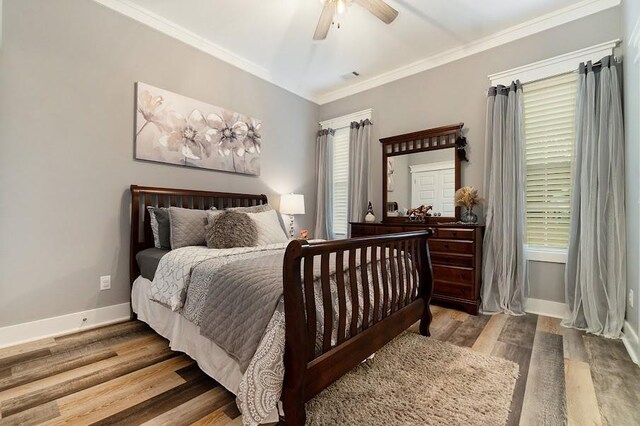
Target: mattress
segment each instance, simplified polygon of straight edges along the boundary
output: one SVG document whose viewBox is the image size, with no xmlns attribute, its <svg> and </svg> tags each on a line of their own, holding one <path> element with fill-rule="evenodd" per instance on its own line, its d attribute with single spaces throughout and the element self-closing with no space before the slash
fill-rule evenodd
<svg viewBox="0 0 640 426">
<path fill-rule="evenodd" d="M 153 280 L 156 271 L 161 258 L 171 250 L 156 248 L 150 248 L 141 251 L 136 254 L 136 260 L 138 264 L 141 276 L 149 280 Z"/>
</svg>

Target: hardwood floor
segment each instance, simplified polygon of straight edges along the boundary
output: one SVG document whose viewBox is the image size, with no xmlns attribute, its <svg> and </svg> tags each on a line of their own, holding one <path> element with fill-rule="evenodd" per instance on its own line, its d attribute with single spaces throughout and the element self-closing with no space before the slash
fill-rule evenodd
<svg viewBox="0 0 640 426">
<path fill-rule="evenodd" d="M 151 424 L 242 425 L 240 415 L 235 405 L 234 396 L 203 373 L 188 356 L 170 350 L 166 341 L 140 322 L 132 321 L 57 338 L 52 338 L 0 350 L 0 425 L 63 424 Z M 535 315 L 516 317 L 503 315 L 487 316 L 471 316 L 461 312 L 435 307 L 432 337 L 480 352 L 509 359 L 519 364 L 520 372 L 512 402 L 508 425 L 636 425 L 640 424 L 640 368 L 632 363 L 621 342 L 592 336 L 560 327 L 559 320 Z"/>
</svg>

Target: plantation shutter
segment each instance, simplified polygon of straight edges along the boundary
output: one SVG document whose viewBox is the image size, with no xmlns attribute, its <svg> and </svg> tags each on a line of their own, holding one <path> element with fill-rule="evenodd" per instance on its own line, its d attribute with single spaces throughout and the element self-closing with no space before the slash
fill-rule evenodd
<svg viewBox="0 0 640 426">
<path fill-rule="evenodd" d="M 333 141 L 333 231 L 336 237 L 346 237 L 348 232 L 348 189 L 349 167 L 349 137 L 350 127 L 345 127 L 336 130 Z"/>
<path fill-rule="evenodd" d="M 577 74 L 573 72 L 523 85 L 525 146 L 526 158 L 526 238 L 528 246 L 567 248 L 568 242 L 572 178 L 571 173 L 574 152 L 577 87 Z"/>
</svg>

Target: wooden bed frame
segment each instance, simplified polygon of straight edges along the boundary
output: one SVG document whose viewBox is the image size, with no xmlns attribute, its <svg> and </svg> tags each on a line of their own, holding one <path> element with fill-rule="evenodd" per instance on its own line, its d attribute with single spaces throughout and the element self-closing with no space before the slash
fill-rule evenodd
<svg viewBox="0 0 640 426">
<path fill-rule="evenodd" d="M 283 288 L 286 320 L 285 353 L 284 363 L 285 371 L 282 398 L 285 424 L 304 425 L 306 417 L 304 404 L 420 319 L 420 334 L 428 336 L 432 317 L 429 307 L 433 287 L 431 265 L 427 242 L 432 230 L 418 231 L 380 236 L 314 243 L 298 239 L 290 242 L 285 253 L 283 267 L 284 277 Z M 147 206 L 175 206 L 200 209 L 236 207 L 267 204 L 267 196 L 257 195 L 187 190 L 132 186 L 130 277 L 132 283 L 140 274 L 135 257 L 139 251 L 154 246 Z M 333 307 L 331 303 L 329 276 L 335 269 L 338 289 L 337 343 L 331 340 L 332 330 L 337 327 L 332 320 Z M 317 307 L 314 295 L 314 264 L 321 266 L 322 306 Z M 356 314 L 347 325 L 347 303 L 351 304 L 351 312 L 362 310 L 363 324 L 358 324 Z M 316 308 L 324 311 L 324 333 L 316 329 Z M 363 307 L 359 307 L 357 278 L 360 274 L 364 299 Z M 371 258 L 371 276 L 367 268 L 356 267 L 357 261 L 365 265 L 368 254 Z M 322 339 L 321 353 L 316 352 L 316 339 Z M 344 261 L 349 265 L 348 280 L 344 276 Z M 378 264 L 389 264 L 389 273 L 382 267 L 378 273 Z M 369 288 L 373 290 L 374 304 L 370 305 Z M 346 291 L 353 295 L 348 301 L 345 296 Z"/>
</svg>

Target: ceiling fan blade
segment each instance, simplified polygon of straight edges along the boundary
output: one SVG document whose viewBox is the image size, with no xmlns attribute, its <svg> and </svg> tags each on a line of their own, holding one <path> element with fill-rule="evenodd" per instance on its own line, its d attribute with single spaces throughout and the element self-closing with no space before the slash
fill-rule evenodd
<svg viewBox="0 0 640 426">
<path fill-rule="evenodd" d="M 386 3 L 382 0 L 353 0 L 357 3 L 369 11 L 374 15 L 387 24 L 389 24 L 395 20 L 398 15 L 398 11 L 393 8 Z"/>
<path fill-rule="evenodd" d="M 315 40 L 322 40 L 326 39 L 329 30 L 331 26 L 336 9 L 336 2 L 327 2 L 324 6 L 321 15 L 315 32 L 313 38 Z"/>
</svg>

